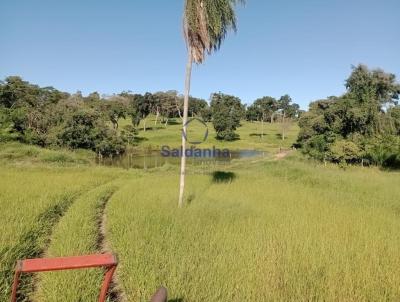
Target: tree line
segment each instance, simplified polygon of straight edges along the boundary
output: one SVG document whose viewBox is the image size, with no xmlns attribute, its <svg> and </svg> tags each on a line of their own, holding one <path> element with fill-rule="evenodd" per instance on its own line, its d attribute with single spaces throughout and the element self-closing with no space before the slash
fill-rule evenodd
<svg viewBox="0 0 400 302">
<path fill-rule="evenodd" d="M 10 76 L 0 83 L 0 140 L 18 140 L 25 143 L 38 145 L 43 147 L 54 146 L 65 147 L 73 149 L 90 149 L 101 155 L 115 155 L 124 153 L 127 145 L 135 143 L 135 138 L 138 132 L 139 122 L 143 123 L 143 131 L 146 131 L 146 119 L 151 114 L 156 115 L 155 124 L 162 123 L 167 124 L 169 119 L 181 116 L 182 107 L 182 97 L 175 91 L 139 94 L 125 92 L 107 97 L 101 97 L 96 91 L 85 97 L 79 92 L 72 94 L 60 91 L 52 87 L 39 87 L 28 82 L 17 76 Z M 208 115 L 208 105 L 206 101 L 198 98 L 190 98 L 192 115 Z M 122 118 L 131 120 L 130 124 L 119 130 L 119 122 Z"/>
<path fill-rule="evenodd" d="M 17 76 L 11 76 L 0 82 L 0 141 L 15 140 L 44 147 L 65 147 L 73 149 L 90 149 L 103 156 L 117 155 L 124 153 L 128 145 L 136 144 L 138 131 L 147 131 L 151 126 L 148 120 L 149 115 L 155 116 L 154 125 L 161 124 L 166 127 L 171 119 L 182 119 L 183 103 L 183 96 L 176 91 L 172 91 L 139 94 L 127 91 L 103 98 L 97 91 L 85 96 L 79 91 L 72 94 L 60 91 L 52 87 L 41 87 L 30 83 Z M 288 119 L 298 117 L 300 113 L 299 106 L 292 103 L 291 98 L 286 95 L 277 100 L 271 97 L 264 97 L 255 101 L 253 105 L 247 106 L 237 97 L 219 92 L 211 95 L 209 104 L 206 100 L 189 96 L 188 114 L 192 117 L 198 117 L 207 122 L 212 122 L 218 139 L 225 140 L 233 140 L 239 138 L 235 131 L 240 125 L 240 120 L 273 122 L 284 116 Z M 122 119 L 129 119 L 131 123 L 120 128 L 118 123 Z"/>
<path fill-rule="evenodd" d="M 307 154 L 316 159 L 342 164 L 349 164 L 376 165 L 386 167 L 400 168 L 400 107 L 398 103 L 400 91 L 400 86 L 394 74 L 387 73 L 380 69 L 371 70 L 365 65 L 354 66 L 351 74 L 345 83 L 346 93 L 340 96 L 332 96 L 325 99 L 312 102 L 307 113 L 303 114 L 299 121 L 300 131 L 297 144 Z"/>
</svg>

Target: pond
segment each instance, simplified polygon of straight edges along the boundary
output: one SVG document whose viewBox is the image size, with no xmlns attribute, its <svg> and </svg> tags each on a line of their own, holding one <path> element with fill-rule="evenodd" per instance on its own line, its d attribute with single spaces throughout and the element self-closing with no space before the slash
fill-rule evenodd
<svg viewBox="0 0 400 302">
<path fill-rule="evenodd" d="M 143 151 L 139 152 L 129 152 L 120 157 L 98 159 L 96 164 L 107 166 L 111 166 L 120 167 L 126 169 L 146 169 L 160 167 L 166 164 L 179 165 L 180 163 L 180 157 L 167 156 L 163 156 L 161 151 Z M 220 165 L 226 165 L 235 159 L 258 158 L 267 156 L 269 152 L 252 150 L 235 150 L 229 152 L 228 156 L 225 154 L 217 154 L 213 156 L 209 154 L 201 154 L 201 156 L 195 156 L 187 157 L 187 164 L 197 166 Z"/>
</svg>

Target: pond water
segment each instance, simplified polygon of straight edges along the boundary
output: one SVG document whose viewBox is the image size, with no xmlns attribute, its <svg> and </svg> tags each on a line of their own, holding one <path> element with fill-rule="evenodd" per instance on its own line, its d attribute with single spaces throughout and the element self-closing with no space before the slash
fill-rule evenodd
<svg viewBox="0 0 400 302">
<path fill-rule="evenodd" d="M 180 157 L 168 156 L 163 156 L 161 151 L 143 151 L 141 152 L 130 152 L 118 157 L 98 159 L 97 162 L 99 165 L 120 167 L 126 169 L 146 169 L 160 167 L 166 164 L 179 165 L 180 163 Z M 214 154 L 215 156 L 208 154 L 201 154 L 201 156 L 195 156 L 187 157 L 187 164 L 190 165 L 200 166 L 217 165 L 226 165 L 235 159 L 241 159 L 263 157 L 267 156 L 269 154 L 265 151 L 247 150 L 236 150 L 232 151 L 229 151 L 229 154 Z"/>
</svg>

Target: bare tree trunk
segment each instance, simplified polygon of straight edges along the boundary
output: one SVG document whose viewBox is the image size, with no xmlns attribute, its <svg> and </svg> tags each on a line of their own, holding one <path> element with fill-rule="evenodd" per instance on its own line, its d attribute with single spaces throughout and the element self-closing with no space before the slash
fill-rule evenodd
<svg viewBox="0 0 400 302">
<path fill-rule="evenodd" d="M 188 117 L 188 108 L 190 88 L 191 74 L 193 57 L 192 56 L 192 49 L 188 46 L 188 59 L 186 67 L 186 76 L 185 83 L 184 100 L 183 117 L 182 124 L 183 122 L 183 127 L 182 131 L 186 131 L 186 125 Z M 186 157 L 185 151 L 186 149 L 186 142 L 184 137 L 182 134 L 182 152 L 181 159 L 180 180 L 180 184 L 179 197 L 178 206 L 181 207 L 183 206 L 184 198 L 183 200 L 184 194 L 185 179 Z"/>
<path fill-rule="evenodd" d="M 183 119 L 180 108 L 178 102 L 176 102 L 176 108 L 179 116 L 181 120 Z"/>
<path fill-rule="evenodd" d="M 264 116 L 262 116 L 261 125 L 261 130 L 262 128 L 261 133 L 261 139 L 263 139 L 264 133 Z"/>
<path fill-rule="evenodd" d="M 160 112 L 159 114 L 159 110 L 158 105 L 156 111 L 155 125 L 157 125 L 157 123 L 159 116 Z"/>
<path fill-rule="evenodd" d="M 282 140 L 285 140 L 285 111 L 282 116 Z"/>
<path fill-rule="evenodd" d="M 146 131 L 146 118 L 144 118 L 143 121 L 143 127 L 144 125 L 143 130 L 145 133 Z"/>
</svg>

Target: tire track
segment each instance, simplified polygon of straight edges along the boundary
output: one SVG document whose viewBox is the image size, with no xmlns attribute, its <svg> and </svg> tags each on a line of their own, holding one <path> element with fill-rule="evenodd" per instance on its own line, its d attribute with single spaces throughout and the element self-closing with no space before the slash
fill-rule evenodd
<svg viewBox="0 0 400 302">
<path fill-rule="evenodd" d="M 108 201 L 119 188 L 121 184 L 120 179 L 117 179 L 99 186 L 91 190 L 80 196 L 68 210 L 68 211 L 54 228 L 51 237 L 51 241 L 45 253 L 46 257 L 52 257 L 75 256 L 99 253 L 103 252 L 102 245 L 104 238 L 100 230 L 101 223 L 104 209 Z M 35 290 L 32 296 L 33 301 L 49 301 L 58 302 L 60 296 L 69 301 L 90 301 L 98 295 L 103 276 L 102 272 L 99 268 L 98 270 L 84 270 L 62 271 L 53 275 L 49 274 L 40 275 L 37 281 Z"/>
<path fill-rule="evenodd" d="M 38 216 L 38 222 L 28 231 L 19 238 L 17 244 L 7 249 L 0 255 L 2 259 L 7 259 L 1 265 L 5 268 L 0 271 L 0 301 L 6 301 L 9 299 L 11 292 L 11 287 L 13 280 L 14 269 L 16 261 L 23 258 L 36 258 L 41 256 L 47 248 L 50 242 L 51 233 L 53 228 L 73 203 L 79 196 L 79 192 L 76 193 L 62 196 L 60 201 L 54 205 L 51 206 Z M 20 282 L 18 296 L 18 301 L 29 301 L 29 295 L 34 291 L 34 277 L 30 274 L 22 274 Z"/>
<path fill-rule="evenodd" d="M 36 258 L 43 257 L 51 243 L 51 239 L 54 229 L 58 223 L 74 203 L 77 200 L 83 195 L 85 191 L 90 190 L 94 187 L 89 185 L 87 188 L 80 189 L 74 192 L 66 192 L 54 198 L 60 199 L 50 206 L 37 217 L 37 222 L 32 227 L 19 237 L 16 244 L 4 248 L 0 250 L 0 301 L 8 301 L 10 298 L 15 266 L 17 260 L 21 259 Z M 19 302 L 25 302 L 32 301 L 32 295 L 35 291 L 37 280 L 35 274 L 22 274 L 20 278 L 19 288 L 17 297 Z M 105 185 L 113 181 L 107 181 L 100 185 Z"/>
<path fill-rule="evenodd" d="M 97 248 L 100 252 L 105 253 L 113 253 L 112 249 L 111 249 L 109 244 L 106 239 L 106 226 L 107 220 L 106 213 L 106 208 L 108 203 L 111 198 L 118 190 L 115 190 L 111 196 L 101 204 L 99 208 L 97 224 L 98 226 L 98 231 Z M 128 302 L 127 297 L 123 289 L 122 284 L 119 280 L 117 274 L 115 273 L 111 282 L 107 301 L 112 302 Z"/>
</svg>

